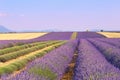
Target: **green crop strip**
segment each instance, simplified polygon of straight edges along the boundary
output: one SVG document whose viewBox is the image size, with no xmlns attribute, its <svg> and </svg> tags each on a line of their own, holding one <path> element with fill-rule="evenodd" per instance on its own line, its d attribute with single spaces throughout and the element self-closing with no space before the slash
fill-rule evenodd
<svg viewBox="0 0 120 80">
<path fill-rule="evenodd" d="M 19 50 L 28 48 L 42 44 L 44 44 L 50 42 L 54 42 L 52 41 L 45 41 L 43 42 L 38 42 L 27 44 L 23 44 L 25 45 L 11 47 L 3 49 L 0 50 L 0 55 L 6 54 L 12 52 L 18 51 Z"/>
<path fill-rule="evenodd" d="M 31 52 L 38 50 L 53 44 L 55 43 L 59 43 L 55 41 L 56 42 L 52 41 L 54 42 L 48 42 L 45 44 L 41 44 L 41 43 L 36 46 L 29 48 L 21 50 L 16 52 L 5 54 L 0 56 L 0 62 L 5 62 L 9 60 L 14 59 L 21 56 L 28 54 Z"/>
<path fill-rule="evenodd" d="M 77 32 L 73 32 L 71 36 L 71 39 L 76 39 L 77 37 Z"/>
<path fill-rule="evenodd" d="M 45 69 L 39 68 L 38 69 L 36 65 L 35 67 L 32 67 L 29 71 L 29 73 L 35 75 L 45 77 L 51 80 L 56 80 L 57 76 L 58 75 L 53 72 L 48 68 L 43 68 Z"/>
<path fill-rule="evenodd" d="M 0 66 L 0 75 L 12 73 L 15 71 L 17 71 L 21 69 L 26 66 L 29 62 L 39 57 L 41 57 L 47 53 L 48 52 L 66 43 L 66 41 L 61 41 L 63 42 L 56 43 L 50 46 L 46 49 L 42 51 L 35 54 L 33 54 L 29 56 L 19 59 L 15 59 L 17 60 L 10 62 L 12 63 L 9 63 L 6 65 L 5 66 L 3 62 L 3 66 Z"/>
</svg>

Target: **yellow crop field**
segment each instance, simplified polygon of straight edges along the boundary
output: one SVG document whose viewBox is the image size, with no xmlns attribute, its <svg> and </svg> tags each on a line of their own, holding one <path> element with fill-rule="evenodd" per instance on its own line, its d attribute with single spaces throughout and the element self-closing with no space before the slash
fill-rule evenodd
<svg viewBox="0 0 120 80">
<path fill-rule="evenodd" d="M 98 32 L 98 33 L 103 35 L 109 38 L 120 38 L 120 33 L 114 32 Z"/>
<path fill-rule="evenodd" d="M 0 40 L 25 40 L 39 37 L 44 35 L 48 33 L 43 33 L 45 32 L 41 33 L 1 33 L 0 36 Z"/>
</svg>

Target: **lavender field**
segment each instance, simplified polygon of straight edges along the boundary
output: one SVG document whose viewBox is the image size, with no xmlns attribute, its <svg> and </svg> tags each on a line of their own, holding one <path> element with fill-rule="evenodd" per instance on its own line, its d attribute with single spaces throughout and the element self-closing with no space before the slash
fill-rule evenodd
<svg viewBox="0 0 120 80">
<path fill-rule="evenodd" d="M 0 80 L 120 80 L 120 38 L 108 38 L 101 34 L 94 32 L 52 32 L 36 38 L 25 40 L 0 40 Z"/>
</svg>

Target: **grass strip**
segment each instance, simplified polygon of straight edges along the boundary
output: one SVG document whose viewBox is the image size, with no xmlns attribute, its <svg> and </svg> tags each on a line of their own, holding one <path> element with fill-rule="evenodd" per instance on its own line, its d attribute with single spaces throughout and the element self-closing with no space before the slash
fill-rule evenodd
<svg viewBox="0 0 120 80">
<path fill-rule="evenodd" d="M 0 56 L 0 62 L 5 62 L 9 60 L 14 59 L 18 57 L 22 56 L 26 54 L 30 54 L 29 53 L 43 48 L 53 44 L 56 43 L 60 43 L 58 41 L 54 41 L 52 42 L 47 42 L 46 44 L 42 44 L 40 43 L 39 45 L 29 48 L 21 50 L 16 52 L 5 54 Z"/>
<path fill-rule="evenodd" d="M 34 55 L 33 53 L 29 54 L 28 55 L 18 59 L 11 61 L 13 62 L 7 63 L 5 66 L 4 63 L 1 67 L 0 65 L 0 75 L 14 73 L 12 72 L 17 71 L 21 69 L 26 66 L 29 62 L 39 57 L 41 57 L 47 53 L 48 52 L 66 43 L 66 41 L 62 41 L 64 42 L 57 43 L 47 47 L 44 49 L 38 52 L 37 51 Z"/>
<path fill-rule="evenodd" d="M 11 47 L 5 48 L 0 50 L 0 55 L 7 54 L 8 53 L 17 51 L 23 49 L 29 48 L 37 45 L 44 44 L 48 42 L 53 42 L 51 41 L 46 41 L 42 42 L 38 42 L 26 44 L 18 46 Z"/>
<path fill-rule="evenodd" d="M 74 39 L 76 39 L 78 33 L 77 32 L 73 32 L 71 36 L 72 41 Z"/>
</svg>

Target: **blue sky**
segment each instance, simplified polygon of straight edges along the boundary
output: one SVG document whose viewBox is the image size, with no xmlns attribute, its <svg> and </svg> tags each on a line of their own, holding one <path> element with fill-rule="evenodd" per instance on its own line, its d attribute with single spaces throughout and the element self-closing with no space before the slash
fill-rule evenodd
<svg viewBox="0 0 120 80">
<path fill-rule="evenodd" d="M 44 30 L 49 29 L 66 30 L 64 31 L 71 30 L 80 30 L 80 31 L 88 29 L 91 30 L 101 29 L 106 30 L 120 30 L 120 4 L 119 6 L 120 0 L 0 0 L 0 25 L 3 25 L 10 29 L 18 31 L 27 30 Z"/>
</svg>

